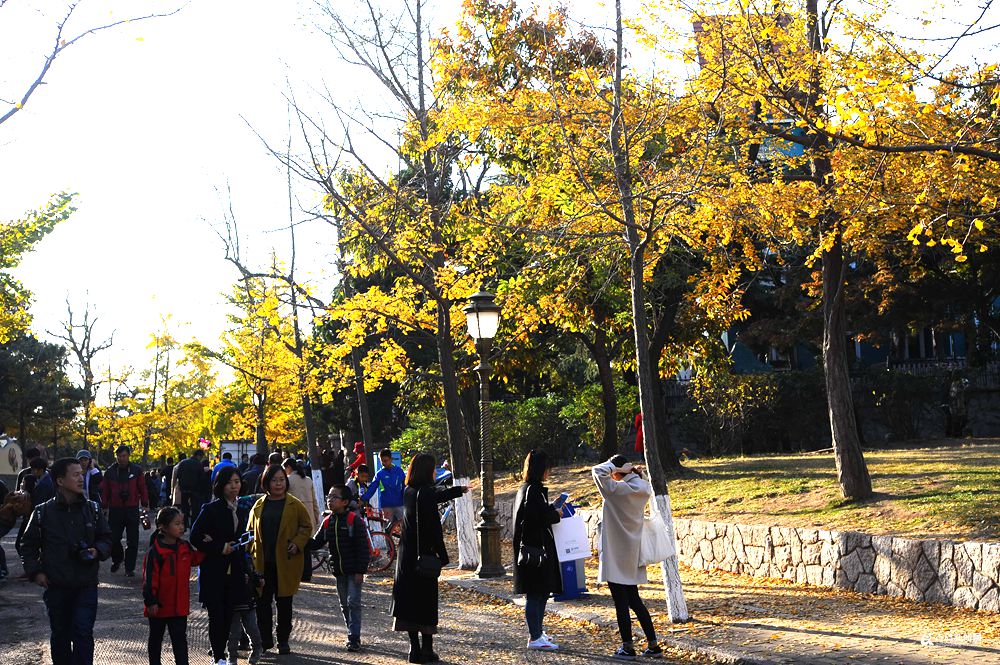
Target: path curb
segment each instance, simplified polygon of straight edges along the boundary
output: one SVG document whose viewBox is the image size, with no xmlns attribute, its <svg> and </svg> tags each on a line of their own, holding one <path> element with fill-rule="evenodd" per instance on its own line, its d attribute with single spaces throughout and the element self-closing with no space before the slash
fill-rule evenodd
<svg viewBox="0 0 1000 665">
<path fill-rule="evenodd" d="M 727 665 L 779 665 L 775 661 L 757 658 L 732 649 L 719 647 L 691 637 L 660 636 L 660 643 L 682 651 L 708 657 L 715 662 Z M 440 577 L 441 581 L 453 586 L 503 600 L 519 606 L 524 606 L 524 598 L 507 591 L 494 589 L 474 577 Z M 550 602 L 546 607 L 546 612 L 565 618 L 581 621 L 585 621 L 604 628 L 617 628 L 616 622 L 602 617 L 594 613 L 568 606 L 562 603 Z"/>
</svg>

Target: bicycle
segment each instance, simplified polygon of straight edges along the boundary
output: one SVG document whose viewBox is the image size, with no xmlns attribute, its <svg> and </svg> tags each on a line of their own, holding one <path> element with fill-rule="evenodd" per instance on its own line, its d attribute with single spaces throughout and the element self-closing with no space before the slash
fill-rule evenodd
<svg viewBox="0 0 1000 665">
<path fill-rule="evenodd" d="M 376 511 L 369 507 L 365 511 L 368 530 L 369 547 L 371 554 L 368 567 L 368 573 L 372 574 L 382 572 L 390 568 L 397 558 L 398 544 L 401 534 L 401 522 L 388 522 Z M 328 549 L 311 550 L 313 572 L 323 567 L 329 573 L 333 574 Z"/>
</svg>

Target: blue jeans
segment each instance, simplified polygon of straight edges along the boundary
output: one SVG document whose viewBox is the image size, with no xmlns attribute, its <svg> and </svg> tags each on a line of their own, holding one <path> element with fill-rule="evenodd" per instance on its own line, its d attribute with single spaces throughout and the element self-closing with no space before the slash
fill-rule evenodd
<svg viewBox="0 0 1000 665">
<path fill-rule="evenodd" d="M 93 629 L 96 619 L 98 599 L 98 586 L 82 587 L 51 586 L 44 591 L 43 597 L 48 613 L 51 631 L 50 646 L 53 665 L 93 665 L 94 647 Z"/>
<path fill-rule="evenodd" d="M 343 614 L 348 631 L 348 637 L 349 641 L 355 642 L 360 640 L 362 616 L 361 594 L 363 583 L 356 582 L 356 575 L 341 575 L 336 577 L 337 589 Z"/>
<path fill-rule="evenodd" d="M 549 595 L 548 593 L 537 594 L 535 593 L 530 593 L 526 595 L 525 609 L 525 618 L 529 632 L 530 640 L 536 640 L 542 636 L 545 609 Z"/>
</svg>

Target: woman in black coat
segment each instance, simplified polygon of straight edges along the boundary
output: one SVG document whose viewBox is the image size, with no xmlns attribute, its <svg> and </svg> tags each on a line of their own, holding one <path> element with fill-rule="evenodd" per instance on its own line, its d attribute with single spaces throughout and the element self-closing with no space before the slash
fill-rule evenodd
<svg viewBox="0 0 1000 665">
<path fill-rule="evenodd" d="M 435 457 L 421 452 L 413 458 L 407 473 L 403 498 L 404 513 L 390 613 L 394 617 L 393 626 L 394 630 L 408 633 L 410 641 L 409 663 L 431 663 L 440 660 L 433 650 L 433 635 L 437 633 L 438 615 L 438 579 L 421 575 L 417 568 L 418 555 L 434 555 L 445 565 L 449 562 L 437 506 L 468 491 L 468 487 L 458 486 L 446 489 L 438 489 L 434 483 Z"/>
<path fill-rule="evenodd" d="M 515 498 L 513 515 L 514 519 L 513 546 L 515 563 L 514 570 L 514 592 L 526 594 L 525 617 L 529 632 L 528 649 L 545 650 L 554 650 L 558 648 L 544 631 L 543 626 L 545 607 L 550 594 L 562 593 L 562 581 L 552 526 L 561 519 L 561 505 L 550 504 L 548 500 L 548 489 L 542 484 L 548 477 L 551 465 L 549 456 L 542 450 L 531 450 L 526 457 L 523 469 L 523 482 Z M 522 544 L 528 547 L 543 549 L 545 556 L 541 566 L 520 565 L 517 561 Z"/>
<path fill-rule="evenodd" d="M 237 501 L 241 485 L 241 481 L 236 467 L 223 467 L 218 471 L 213 487 L 214 500 L 204 506 L 192 526 L 191 544 L 206 555 L 199 572 L 199 599 L 208 612 L 209 622 L 209 637 L 214 660 L 225 663 L 228 640 L 236 604 L 246 601 L 247 588 L 245 580 L 247 572 L 244 553 L 233 548 L 238 538 Z"/>
</svg>

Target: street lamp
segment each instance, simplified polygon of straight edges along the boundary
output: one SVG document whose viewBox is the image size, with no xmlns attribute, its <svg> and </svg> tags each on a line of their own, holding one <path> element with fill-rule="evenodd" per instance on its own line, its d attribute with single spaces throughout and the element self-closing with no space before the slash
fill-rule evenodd
<svg viewBox="0 0 1000 665">
<path fill-rule="evenodd" d="M 491 421 L 489 410 L 489 358 L 493 339 L 496 334 L 499 322 L 500 308 L 494 301 L 493 293 L 479 292 L 469 297 L 469 303 L 465 308 L 469 335 L 474 339 L 479 357 L 479 363 L 475 369 L 479 373 L 480 383 L 481 439 L 481 479 L 482 507 L 480 513 L 481 520 L 477 526 L 480 536 L 480 563 L 476 573 L 481 578 L 501 577 L 505 575 L 505 570 L 501 562 L 500 549 L 500 528 L 495 507 L 493 457 L 492 442 L 490 437 Z"/>
</svg>

